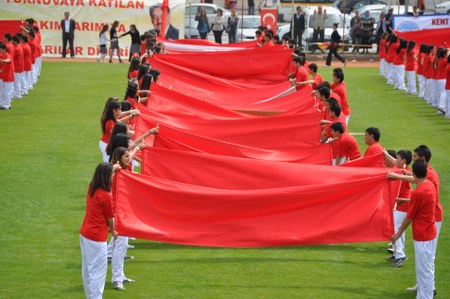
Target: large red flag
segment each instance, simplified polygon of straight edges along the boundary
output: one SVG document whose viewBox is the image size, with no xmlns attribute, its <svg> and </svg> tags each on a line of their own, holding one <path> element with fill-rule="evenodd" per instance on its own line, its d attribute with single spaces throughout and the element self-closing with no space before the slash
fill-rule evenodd
<svg viewBox="0 0 450 299">
<path fill-rule="evenodd" d="M 261 186 L 247 189 L 241 184 L 240 189 L 207 187 L 121 171 L 117 172 L 116 197 L 116 216 L 117 230 L 119 234 L 157 241 L 190 245 L 233 247 L 255 247 L 380 241 L 388 239 L 393 232 L 391 183 L 385 179 L 386 171 L 382 169 L 368 168 L 342 168 L 328 167 L 330 171 L 325 171 L 319 165 L 320 169 L 306 168 L 297 185 L 282 187 Z M 203 168 L 199 164 L 196 170 L 199 178 Z M 301 183 L 306 176 L 310 184 Z M 210 173 L 204 172 L 205 181 Z M 306 165 L 295 164 L 300 168 Z M 267 183 L 272 180 L 264 179 Z M 296 173 L 302 173 L 301 169 Z"/>
<path fill-rule="evenodd" d="M 430 29 L 413 31 L 401 32 L 397 31 L 395 32 L 400 38 L 404 38 L 408 41 L 415 40 L 417 49 L 421 44 L 429 44 L 434 45 L 437 47 L 444 46 L 442 47 L 449 48 L 450 46 L 450 28 L 443 28 L 441 29 Z"/>
</svg>

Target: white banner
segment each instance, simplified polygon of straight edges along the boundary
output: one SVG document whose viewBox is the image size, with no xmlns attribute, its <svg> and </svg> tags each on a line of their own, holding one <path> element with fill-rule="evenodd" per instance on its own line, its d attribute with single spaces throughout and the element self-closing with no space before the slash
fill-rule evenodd
<svg viewBox="0 0 450 299">
<path fill-rule="evenodd" d="M 1 0 L 0 19 L 7 20 L 18 20 L 32 18 L 36 20 L 41 30 L 42 38 L 43 55 L 47 57 L 60 57 L 62 52 L 62 30 L 60 25 L 66 11 L 70 13 L 70 17 L 76 21 L 76 26 L 74 44 L 76 57 L 95 57 L 99 55 L 99 33 L 105 23 L 110 25 L 117 19 L 120 23 L 118 30 L 119 35 L 128 31 L 131 24 L 135 24 L 140 34 L 154 28 L 150 14 L 150 8 L 155 5 L 161 4 L 163 0 Z M 179 38 L 184 38 L 184 24 L 185 0 L 169 0 L 170 16 L 169 23 L 179 31 Z M 121 56 L 128 57 L 132 38 L 128 35 L 120 39 Z"/>
<path fill-rule="evenodd" d="M 428 29 L 435 29 L 450 28 L 450 14 L 443 14 L 441 15 L 421 15 L 417 17 L 410 15 L 393 15 L 393 26 L 394 30 L 403 32 L 408 31 Z"/>
</svg>

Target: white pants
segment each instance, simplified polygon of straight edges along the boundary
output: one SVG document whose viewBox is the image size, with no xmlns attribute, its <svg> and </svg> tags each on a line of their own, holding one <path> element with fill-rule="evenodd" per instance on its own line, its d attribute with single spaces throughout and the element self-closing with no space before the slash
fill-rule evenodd
<svg viewBox="0 0 450 299">
<path fill-rule="evenodd" d="M 434 88 L 434 80 L 432 79 L 428 79 L 427 77 L 425 84 L 425 100 L 426 100 L 428 104 L 432 104 Z"/>
<path fill-rule="evenodd" d="M 406 71 L 407 83 L 407 93 L 414 94 L 418 93 L 417 92 L 416 85 L 416 80 L 415 71 Z"/>
<path fill-rule="evenodd" d="M 422 75 L 418 75 L 419 87 L 419 98 L 424 98 L 425 96 L 425 86 L 426 78 Z"/>
<path fill-rule="evenodd" d="M 386 74 L 386 62 L 384 58 L 380 58 L 380 76 L 382 76 L 386 78 L 387 77 Z"/>
<path fill-rule="evenodd" d="M 99 142 L 99 147 L 102 155 L 103 161 L 104 162 L 109 162 L 109 155 L 106 154 L 106 151 L 107 143 L 106 143 L 101 140 Z"/>
<path fill-rule="evenodd" d="M 392 63 L 388 63 L 386 64 L 387 78 L 387 83 L 390 84 L 394 84 L 395 82 L 395 74 L 394 67 Z"/>
<path fill-rule="evenodd" d="M 9 109 L 10 108 L 11 100 L 13 96 L 14 88 L 14 82 L 10 82 L 0 81 L 2 82 L 0 85 L 0 106 L 4 108 Z"/>
<path fill-rule="evenodd" d="M 433 245 L 432 241 L 414 241 L 416 271 L 417 291 L 417 299 L 433 299 L 434 283 L 434 270 L 433 249 Z"/>
<path fill-rule="evenodd" d="M 25 73 L 25 77 L 27 89 L 27 91 L 32 89 L 33 88 L 32 75 L 32 71 L 26 71 Z"/>
<path fill-rule="evenodd" d="M 86 297 L 89 299 L 93 299 L 102 298 L 102 296 L 106 279 L 107 269 L 107 257 L 106 242 L 100 242 L 92 241 L 80 235 L 80 243 L 82 258 L 82 276 Z"/>
<path fill-rule="evenodd" d="M 395 254 L 395 258 L 401 258 L 406 257 L 405 250 L 405 240 L 406 232 L 403 232 L 399 239 L 395 242 L 395 247 L 396 249 Z M 407 213 L 405 212 L 395 210 L 393 211 L 394 217 L 394 225 L 395 233 L 397 232 L 406 216 Z"/>
<path fill-rule="evenodd" d="M 21 82 L 20 87 L 21 85 L 21 93 L 22 95 L 26 95 L 28 90 L 27 86 L 26 75 L 25 71 L 24 71 L 20 73 L 19 74 L 19 78 Z"/>
<path fill-rule="evenodd" d="M 446 101 L 445 112 L 445 116 L 446 118 L 450 118 L 450 90 L 446 90 Z"/>
<path fill-rule="evenodd" d="M 39 77 L 41 72 L 42 66 L 42 56 L 38 57 L 37 58 L 36 60 L 37 72 L 38 70 L 37 75 Z"/>
<path fill-rule="evenodd" d="M 405 81 L 404 76 L 405 78 L 405 66 L 403 65 L 394 65 L 395 75 L 395 83 L 394 87 L 395 89 L 406 90 Z"/>
<path fill-rule="evenodd" d="M 446 80 L 444 79 L 439 79 L 441 80 L 436 80 L 436 106 L 440 109 L 445 110 L 446 97 L 445 86 Z"/>
<path fill-rule="evenodd" d="M 128 241 L 128 237 L 118 236 L 119 237 L 115 240 L 115 244 L 112 249 L 112 257 L 111 261 L 112 275 L 112 282 L 122 282 L 126 277 L 124 273 L 124 260 L 127 250 Z"/>
<path fill-rule="evenodd" d="M 32 70 L 31 74 L 32 76 L 32 81 L 33 85 L 36 84 L 37 80 L 37 68 L 36 63 L 32 65 Z"/>
<path fill-rule="evenodd" d="M 346 126 L 348 126 L 350 115 L 347 115 L 345 116 L 346 120 Z"/>
<path fill-rule="evenodd" d="M 15 99 L 20 99 L 22 96 L 22 92 L 21 94 L 22 86 L 21 88 L 22 81 L 20 78 L 20 73 L 18 73 L 14 72 L 14 80 L 13 97 Z"/>
</svg>

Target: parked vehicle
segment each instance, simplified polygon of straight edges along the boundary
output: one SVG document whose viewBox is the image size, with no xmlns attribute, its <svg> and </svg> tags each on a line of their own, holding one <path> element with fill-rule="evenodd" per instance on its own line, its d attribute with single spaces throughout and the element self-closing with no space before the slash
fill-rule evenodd
<svg viewBox="0 0 450 299">
<path fill-rule="evenodd" d="M 446 13 L 450 13 L 450 1 L 446 1 L 446 2 L 441 3 L 437 5 L 436 5 L 435 9 L 435 13 L 440 13 L 444 14 Z"/>
<path fill-rule="evenodd" d="M 237 35 L 237 39 L 235 39 L 239 42 L 243 42 L 247 41 L 254 40 L 256 39 L 255 34 L 255 32 L 261 24 L 261 20 L 260 16 L 245 15 L 242 17 L 240 17 L 237 28 L 238 28 Z"/>
<path fill-rule="evenodd" d="M 185 19 L 184 30 L 185 38 L 199 38 L 199 33 L 197 29 L 198 22 L 194 20 L 196 15 L 203 8 L 206 12 L 210 24 L 217 13 L 217 9 L 222 9 L 224 18 L 227 19 L 231 15 L 230 11 L 224 8 L 214 4 L 202 3 L 193 3 L 190 5 L 186 5 L 185 10 Z"/>
<path fill-rule="evenodd" d="M 349 26 L 344 26 L 343 14 L 337 9 L 333 7 L 323 7 L 327 14 L 328 18 L 325 23 L 325 32 L 324 37 L 326 42 L 329 42 L 331 39 L 331 34 L 333 31 L 332 27 L 333 23 L 338 23 L 338 31 L 341 36 L 343 42 L 349 45 L 350 41 L 350 30 Z M 310 44 L 312 43 L 314 30 L 313 29 L 311 20 L 315 10 L 317 10 L 318 6 L 310 6 L 306 7 L 302 7 L 305 14 L 305 30 L 302 37 L 302 43 L 305 48 L 310 50 Z M 286 35 L 291 36 L 290 29 L 290 24 L 286 24 L 279 27 L 278 34 L 281 38 Z"/>
<path fill-rule="evenodd" d="M 387 5 L 387 3 L 383 1 L 379 0 L 337 0 L 333 3 L 333 7 L 337 8 L 338 9 L 343 13 L 349 14 L 353 9 L 354 9 L 358 10 L 360 7 L 368 5 L 375 5 L 375 4 L 388 6 Z M 344 3 L 345 5 L 345 10 L 344 7 Z"/>
</svg>

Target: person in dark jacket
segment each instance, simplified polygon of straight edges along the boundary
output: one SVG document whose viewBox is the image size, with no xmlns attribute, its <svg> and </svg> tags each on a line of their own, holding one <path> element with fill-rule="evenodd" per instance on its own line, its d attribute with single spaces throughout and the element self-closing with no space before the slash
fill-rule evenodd
<svg viewBox="0 0 450 299">
<path fill-rule="evenodd" d="M 301 49 L 302 43 L 302 36 L 305 29 L 305 16 L 303 12 L 301 7 L 297 7 L 297 14 L 294 15 L 291 24 L 291 33 L 292 31 L 292 26 L 294 34 L 293 38 Z"/>
<path fill-rule="evenodd" d="M 330 45 L 328 54 L 326 62 L 326 66 L 331 66 L 331 62 L 332 58 L 333 55 L 343 63 L 344 63 L 344 67 L 346 66 L 347 60 L 340 56 L 337 52 L 338 47 L 341 40 L 341 37 L 337 31 L 338 23 L 335 23 L 332 25 L 333 31 L 331 35 L 331 45 Z"/>
</svg>

